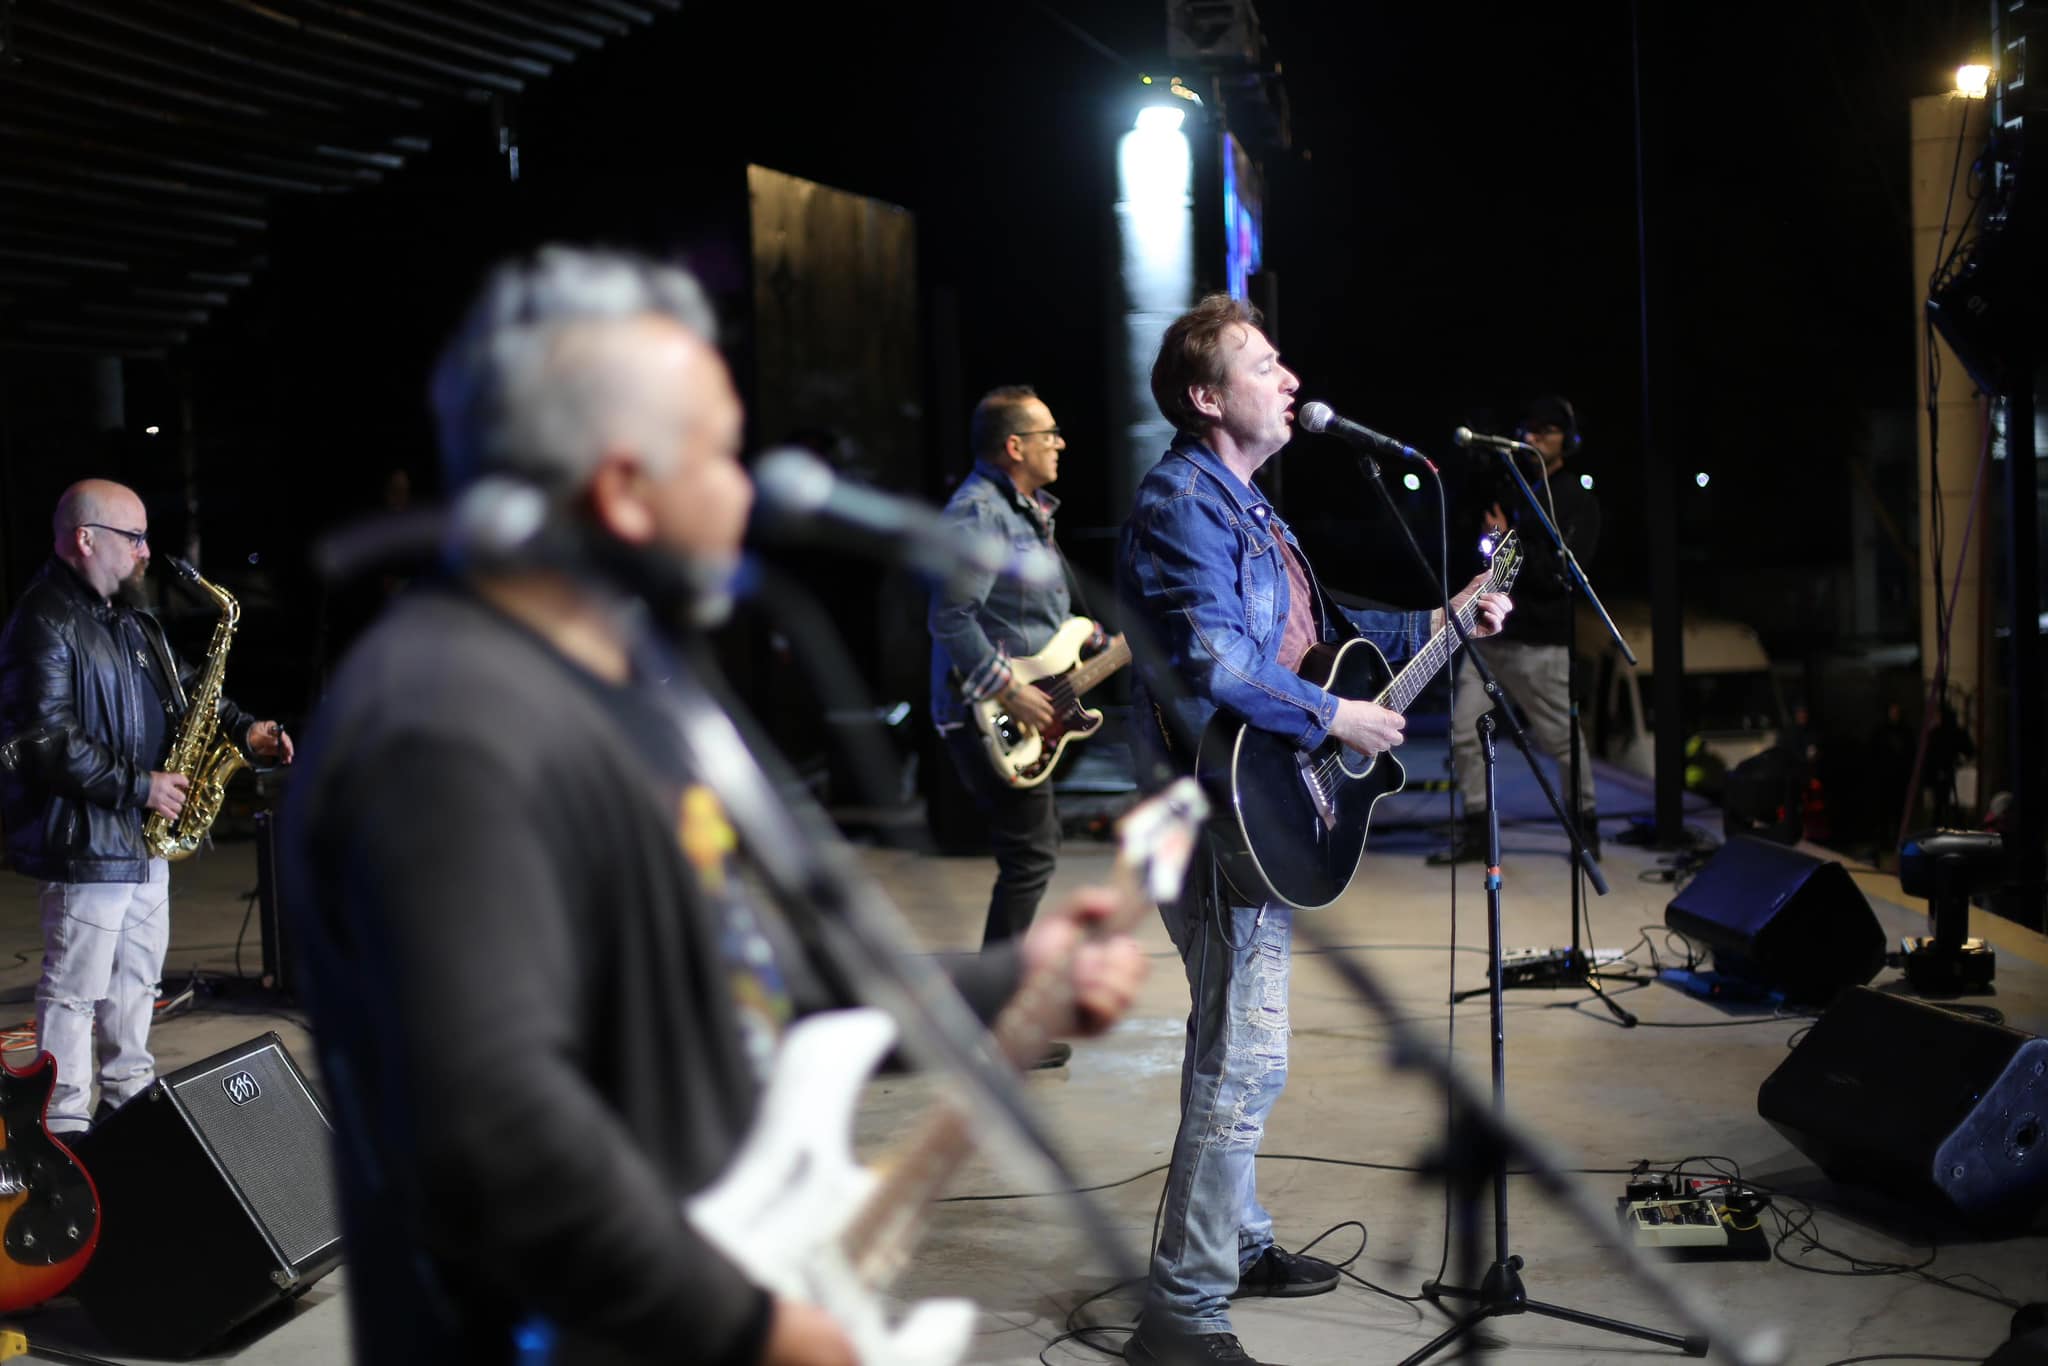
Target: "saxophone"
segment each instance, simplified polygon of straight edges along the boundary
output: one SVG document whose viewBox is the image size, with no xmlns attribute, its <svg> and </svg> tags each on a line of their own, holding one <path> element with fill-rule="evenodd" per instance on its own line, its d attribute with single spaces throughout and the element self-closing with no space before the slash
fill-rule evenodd
<svg viewBox="0 0 2048 1366">
<path fill-rule="evenodd" d="M 228 651 L 239 619 L 239 604 L 231 594 L 202 577 L 188 561 L 165 557 L 178 577 L 215 600 L 222 611 L 207 652 L 206 664 L 194 686 L 162 771 L 185 774 L 189 782 L 185 803 L 175 823 L 152 811 L 143 822 L 143 840 L 151 856 L 176 861 L 191 855 L 205 839 L 221 807 L 227 783 L 247 762 L 231 740 L 219 737 L 218 713 Z"/>
</svg>

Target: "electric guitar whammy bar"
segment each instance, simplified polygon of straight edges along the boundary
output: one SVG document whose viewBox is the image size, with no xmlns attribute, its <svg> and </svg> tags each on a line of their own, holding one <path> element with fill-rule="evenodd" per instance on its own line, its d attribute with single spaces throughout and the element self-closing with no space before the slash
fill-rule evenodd
<svg viewBox="0 0 2048 1366">
<path fill-rule="evenodd" d="M 860 1008 L 817 1014 L 798 1022 L 785 1036 L 755 1124 L 732 1167 L 719 1182 L 684 1202 L 689 1222 L 763 1288 L 825 1309 L 851 1338 L 863 1366 L 955 1366 L 968 1352 L 976 1310 L 964 1299 L 926 1300 L 895 1316 L 881 1296 L 912 1253 L 931 1201 L 973 1147 L 972 1121 L 952 1104 L 941 1102 L 878 1172 L 855 1162 L 850 1139 L 859 1090 L 895 1041 L 895 1024 L 880 1009 Z M 1120 894 L 1117 912 L 1091 931 L 1100 937 L 1123 931 L 1157 903 L 1175 898 L 1209 808 L 1194 780 L 1184 778 L 1126 814 L 1118 824 L 1121 847 L 1113 880 Z M 1029 977 L 990 1028 L 1004 1056 L 1021 1067 L 1045 1054 L 1049 1022 L 1071 1012 L 1070 960 L 1056 963 Z"/>
<path fill-rule="evenodd" d="M 1205 732 L 1197 752 L 1196 775 L 1220 812 L 1210 831 L 1221 871 L 1245 905 L 1276 899 L 1298 909 L 1319 909 L 1335 901 L 1347 888 L 1360 865 L 1374 806 L 1405 785 L 1405 770 L 1390 751 L 1368 758 L 1330 736 L 1313 749 L 1302 749 L 1277 734 L 1252 728 L 1230 713 L 1218 711 Z M 1448 623 L 1395 675 L 1379 649 L 1363 638 L 1311 647 L 1296 672 L 1342 699 L 1365 699 L 1403 713 L 1456 650 L 1461 636 Z M 1507 592 L 1519 571 L 1521 554 L 1516 534 L 1511 531 L 1494 551 L 1483 592 Z M 1458 611 L 1458 620 L 1468 627 L 1478 611 L 1476 592 Z"/>
<path fill-rule="evenodd" d="M 1095 630 L 1095 622 L 1077 616 L 1064 623 L 1044 649 L 1033 655 L 1010 660 L 1014 680 L 1035 684 L 1053 703 L 1054 719 L 1044 731 L 1035 730 L 1010 715 L 998 697 L 971 703 L 968 708 L 997 775 L 1014 787 L 1031 787 L 1046 781 L 1071 741 L 1091 736 L 1103 724 L 1102 712 L 1081 706 L 1079 697 L 1131 661 L 1130 650 L 1122 634 L 1112 637 L 1107 647 L 1083 662 L 1078 652 Z"/>
</svg>

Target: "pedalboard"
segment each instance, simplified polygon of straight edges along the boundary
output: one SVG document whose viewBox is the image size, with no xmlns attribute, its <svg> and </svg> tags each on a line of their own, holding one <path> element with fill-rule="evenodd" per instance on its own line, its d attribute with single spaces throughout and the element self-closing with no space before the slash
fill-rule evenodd
<svg viewBox="0 0 2048 1366">
<path fill-rule="evenodd" d="M 1532 948 L 1504 950 L 1501 957 L 1501 983 L 1504 988 L 1545 984 L 1576 985 L 1583 982 L 1589 973 L 1622 960 L 1624 955 L 1619 950 L 1574 950 L 1567 948 L 1542 949 Z"/>
<path fill-rule="evenodd" d="M 1640 1200 L 1627 1203 L 1623 1221 L 1636 1246 L 1650 1248 L 1693 1247 L 1726 1247 L 1730 1239 L 1722 1206 L 1713 1199 Z"/>
<path fill-rule="evenodd" d="M 1630 1178 L 1624 1196 L 1617 1201 L 1617 1216 L 1624 1236 L 1637 1247 L 1679 1260 L 1766 1260 L 1771 1254 L 1761 1226 L 1760 1214 L 1767 1201 L 1761 1194 L 1721 1182 L 1696 1179 L 1677 1180 L 1661 1175 L 1645 1174 Z"/>
</svg>

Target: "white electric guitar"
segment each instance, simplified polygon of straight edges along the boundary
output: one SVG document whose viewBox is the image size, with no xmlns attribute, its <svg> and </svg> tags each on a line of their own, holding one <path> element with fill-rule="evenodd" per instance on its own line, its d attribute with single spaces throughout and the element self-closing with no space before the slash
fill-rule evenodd
<svg viewBox="0 0 2048 1366">
<path fill-rule="evenodd" d="M 1102 712 L 1082 706 L 1078 698 L 1131 661 L 1130 650 L 1122 634 L 1112 637 L 1106 647 L 1084 662 L 1079 651 L 1095 632 L 1095 622 L 1078 616 L 1065 622 L 1046 646 L 1036 654 L 1010 660 L 1013 680 L 1034 685 L 1048 696 L 1055 715 L 1043 730 L 1032 728 L 1010 714 L 998 696 L 969 704 L 968 708 L 997 775 L 1016 788 L 1036 786 L 1047 779 L 1071 742 L 1091 736 L 1104 724 Z"/>
<path fill-rule="evenodd" d="M 859 1008 L 809 1016 L 788 1030 L 752 1132 L 721 1181 L 683 1202 L 688 1221 L 758 1284 L 776 1295 L 814 1304 L 831 1315 L 852 1341 L 864 1366 L 956 1366 L 967 1354 L 977 1309 L 965 1299 L 927 1299 L 896 1313 L 884 1296 L 921 1235 L 930 1202 L 973 1148 L 972 1121 L 953 1104 L 940 1102 L 879 1172 L 856 1162 L 850 1137 L 859 1091 L 895 1042 L 895 1025 L 882 1010 Z M 1124 931 L 1154 904 L 1175 898 L 1209 809 L 1194 779 L 1185 778 L 1127 813 L 1118 824 L 1120 849 L 1113 881 L 1120 892 L 1117 912 L 1091 931 L 1097 938 Z M 1072 1016 L 1071 955 L 1031 975 L 990 1027 L 1002 1054 L 1020 1067 L 1044 1055 L 1051 1021 Z"/>
</svg>

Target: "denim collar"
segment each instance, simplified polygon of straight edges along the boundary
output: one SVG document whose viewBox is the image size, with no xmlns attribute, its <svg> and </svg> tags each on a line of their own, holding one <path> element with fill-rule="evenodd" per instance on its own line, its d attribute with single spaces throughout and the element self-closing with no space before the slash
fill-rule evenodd
<svg viewBox="0 0 2048 1366">
<path fill-rule="evenodd" d="M 1035 511 L 1042 519 L 1050 521 L 1060 504 L 1060 499 L 1043 488 L 1035 494 L 1035 510 L 1031 506 L 1034 500 L 1025 498 L 1007 473 L 985 460 L 977 458 L 973 471 L 997 486 L 1020 511 Z"/>
<path fill-rule="evenodd" d="M 1170 450 L 1185 458 L 1216 480 L 1230 497 L 1242 514 L 1263 526 L 1268 526 L 1284 533 L 1288 526 L 1261 491 L 1239 478 L 1204 441 L 1185 433 L 1178 433 Z"/>
</svg>

